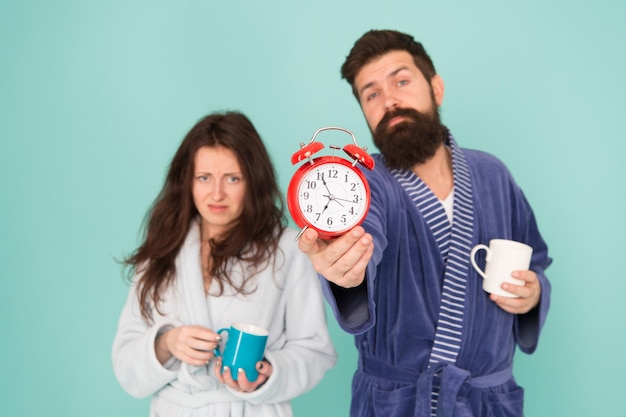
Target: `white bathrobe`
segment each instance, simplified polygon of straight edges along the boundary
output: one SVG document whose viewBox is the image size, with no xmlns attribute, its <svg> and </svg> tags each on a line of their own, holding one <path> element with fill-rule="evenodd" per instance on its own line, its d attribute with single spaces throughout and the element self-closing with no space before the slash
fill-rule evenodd
<svg viewBox="0 0 626 417">
<path fill-rule="evenodd" d="M 121 315 L 112 350 L 113 365 L 116 377 L 126 391 L 137 398 L 153 395 L 150 417 L 195 417 L 292 416 L 292 411 L 289 401 L 314 387 L 336 362 L 336 354 L 327 329 L 325 311 L 318 278 L 309 260 L 298 248 L 294 238 L 297 232 L 288 228 L 281 238 L 276 256 L 265 270 L 248 283 L 257 289 L 250 295 L 235 294 L 232 288 L 226 288 L 223 296 L 205 296 L 200 259 L 200 233 L 198 225 L 194 223 L 176 260 L 176 280 L 164 294 L 164 300 L 160 305 L 161 315 L 154 311 L 154 325 L 148 326 L 141 316 L 135 286 L 131 287 L 127 301 Z M 189 325 L 202 325 L 215 331 L 230 327 L 233 322 L 247 322 L 267 329 L 269 333 L 265 357 L 273 366 L 273 374 L 262 387 L 251 393 L 237 392 L 219 383 L 214 374 L 214 362 L 202 367 L 191 366 L 173 358 L 163 367 L 156 358 L 154 343 L 158 333 L 172 326 Z M 240 264 L 234 268 L 231 276 L 234 282 L 241 282 L 246 265 Z M 210 293 L 215 293 L 217 283 L 213 281 Z"/>
</svg>

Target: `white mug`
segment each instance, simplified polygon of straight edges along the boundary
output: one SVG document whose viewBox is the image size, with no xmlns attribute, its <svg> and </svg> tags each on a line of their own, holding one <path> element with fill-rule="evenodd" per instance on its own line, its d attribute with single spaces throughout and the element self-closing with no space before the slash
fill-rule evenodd
<svg viewBox="0 0 626 417">
<path fill-rule="evenodd" d="M 470 251 L 470 259 L 473 267 L 484 279 L 482 288 L 489 293 L 511 298 L 517 298 L 518 296 L 506 291 L 501 288 L 502 283 L 510 283 L 518 285 L 524 285 L 524 281 L 513 278 L 511 275 L 513 271 L 529 270 L 533 248 L 523 243 L 510 240 L 500 239 L 491 239 L 488 246 L 481 244 L 477 245 Z M 475 255 L 481 249 L 486 250 L 486 266 L 484 271 L 476 264 Z"/>
</svg>

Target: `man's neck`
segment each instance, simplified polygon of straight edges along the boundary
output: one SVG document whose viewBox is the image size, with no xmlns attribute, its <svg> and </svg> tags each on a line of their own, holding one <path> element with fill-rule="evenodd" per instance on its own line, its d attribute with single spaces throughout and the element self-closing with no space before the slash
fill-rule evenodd
<svg viewBox="0 0 626 417">
<path fill-rule="evenodd" d="M 443 143 L 437 150 L 434 156 L 426 162 L 414 166 L 412 170 L 431 190 L 440 200 L 444 200 L 452 190 L 454 182 L 453 177 L 452 158 L 449 150 Z"/>
</svg>

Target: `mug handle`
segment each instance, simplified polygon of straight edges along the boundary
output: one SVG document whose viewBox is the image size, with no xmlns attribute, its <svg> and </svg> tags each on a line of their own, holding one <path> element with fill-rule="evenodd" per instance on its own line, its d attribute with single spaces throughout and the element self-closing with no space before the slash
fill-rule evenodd
<svg viewBox="0 0 626 417">
<path fill-rule="evenodd" d="M 479 244 L 472 248 L 472 249 L 470 253 L 470 260 L 472 265 L 477 272 L 485 279 L 487 278 L 485 273 L 476 263 L 475 259 L 475 255 L 479 250 L 484 249 L 486 252 L 486 261 L 489 261 L 490 256 L 490 252 L 489 247 L 483 244 Z"/>
<path fill-rule="evenodd" d="M 219 344 L 218 344 L 215 349 L 214 352 L 215 357 L 223 356 L 221 351 L 219 349 Z M 215 332 L 219 335 L 221 335 L 222 332 L 226 332 L 228 333 L 230 329 L 228 328 L 222 328 Z"/>
</svg>

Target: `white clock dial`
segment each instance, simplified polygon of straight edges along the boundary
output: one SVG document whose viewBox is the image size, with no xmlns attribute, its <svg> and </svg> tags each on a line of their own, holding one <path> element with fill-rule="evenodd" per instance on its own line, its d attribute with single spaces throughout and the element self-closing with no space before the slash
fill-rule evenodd
<svg viewBox="0 0 626 417">
<path fill-rule="evenodd" d="M 367 189 L 359 174 L 351 166 L 338 163 L 328 162 L 313 168 L 304 175 L 298 187 L 297 198 L 302 214 L 308 222 L 318 229 L 330 232 L 340 232 L 345 231 L 359 224 L 368 208 Z"/>
</svg>

